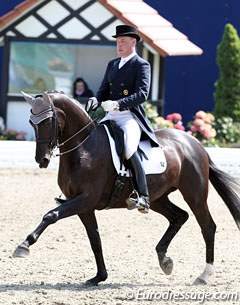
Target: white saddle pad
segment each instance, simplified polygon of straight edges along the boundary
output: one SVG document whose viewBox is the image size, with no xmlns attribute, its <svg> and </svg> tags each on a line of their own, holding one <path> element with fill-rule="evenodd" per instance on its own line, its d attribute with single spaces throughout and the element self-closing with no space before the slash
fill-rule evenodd
<svg viewBox="0 0 240 305">
<path fill-rule="evenodd" d="M 146 141 L 141 141 L 139 145 L 141 149 L 145 154 L 147 156 L 148 160 L 146 160 L 143 156 L 143 161 L 142 159 L 144 169 L 146 174 L 158 174 L 163 173 L 166 169 L 167 165 L 165 156 L 162 148 L 160 147 L 152 147 L 149 140 Z M 113 163 L 118 174 L 129 176 L 129 171 L 124 168 L 120 170 L 120 161 L 116 151 L 115 144 L 114 140 L 110 134 L 107 127 L 104 124 L 104 127 L 107 133 L 111 149 L 111 151 Z"/>
</svg>

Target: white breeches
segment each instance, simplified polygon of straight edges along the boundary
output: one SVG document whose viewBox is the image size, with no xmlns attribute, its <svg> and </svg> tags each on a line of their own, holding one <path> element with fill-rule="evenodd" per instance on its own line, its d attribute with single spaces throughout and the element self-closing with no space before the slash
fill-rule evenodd
<svg viewBox="0 0 240 305">
<path fill-rule="evenodd" d="M 130 111 L 111 111 L 100 121 L 102 122 L 107 120 L 111 120 L 115 121 L 118 126 L 123 130 L 124 134 L 124 142 L 125 158 L 128 159 L 136 152 L 138 147 L 141 135 L 141 129 L 137 122 L 134 118 Z"/>
</svg>

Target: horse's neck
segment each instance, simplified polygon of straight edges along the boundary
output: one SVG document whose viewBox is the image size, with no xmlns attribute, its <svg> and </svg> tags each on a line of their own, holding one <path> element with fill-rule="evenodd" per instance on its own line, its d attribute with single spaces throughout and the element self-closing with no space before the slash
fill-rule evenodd
<svg viewBox="0 0 240 305">
<path fill-rule="evenodd" d="M 72 137 L 72 141 L 69 141 L 69 144 L 73 145 L 72 144 L 77 141 L 80 141 L 88 135 L 91 131 L 91 125 L 93 125 L 93 121 L 91 119 L 85 112 L 81 111 L 66 111 L 65 114 L 66 116 L 65 125 L 61 134 L 60 139 L 62 142 Z"/>
</svg>

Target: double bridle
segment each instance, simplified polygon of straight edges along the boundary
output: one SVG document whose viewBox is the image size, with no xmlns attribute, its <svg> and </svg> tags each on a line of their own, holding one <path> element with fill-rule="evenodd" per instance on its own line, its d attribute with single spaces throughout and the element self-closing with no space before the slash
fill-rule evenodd
<svg viewBox="0 0 240 305">
<path fill-rule="evenodd" d="M 33 127 L 35 131 L 36 141 L 37 143 L 41 143 L 50 142 L 50 155 L 53 156 L 60 156 L 64 155 L 73 151 L 79 147 L 89 138 L 90 134 L 89 134 L 78 144 L 72 148 L 66 151 L 57 154 L 53 154 L 54 150 L 56 150 L 63 146 L 68 142 L 74 138 L 76 136 L 82 132 L 89 126 L 94 123 L 95 120 L 92 120 L 82 128 L 75 133 L 71 136 L 61 143 L 58 142 L 59 126 L 56 113 L 55 108 L 52 101 L 50 102 L 51 108 L 43 111 L 37 114 L 34 114 L 31 109 L 32 116 L 37 117 L 38 117 L 50 111 L 52 111 L 52 115 L 51 117 L 47 117 L 41 121 L 41 122 L 47 119 L 51 119 L 52 125 L 51 131 L 52 130 L 51 138 L 47 139 L 43 138 L 39 138 L 38 135 L 36 126 L 40 123 L 34 123 L 30 118 L 29 122 Z"/>
</svg>

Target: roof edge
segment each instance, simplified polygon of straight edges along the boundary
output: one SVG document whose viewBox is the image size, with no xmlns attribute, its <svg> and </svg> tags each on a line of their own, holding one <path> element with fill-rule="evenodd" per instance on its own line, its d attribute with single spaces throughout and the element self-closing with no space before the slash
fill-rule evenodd
<svg viewBox="0 0 240 305">
<path fill-rule="evenodd" d="M 24 15 L 25 15 L 28 10 L 29 8 L 29 10 L 41 3 L 43 3 L 47 0 L 25 0 L 25 1 L 21 3 L 14 7 L 15 8 L 11 11 L 2 16 L 0 20 L 0 31 L 4 30 L 7 26 L 8 27 L 16 13 L 17 11 L 18 15 L 17 18 L 14 19 L 14 21 L 18 20 L 20 18 Z"/>
</svg>

